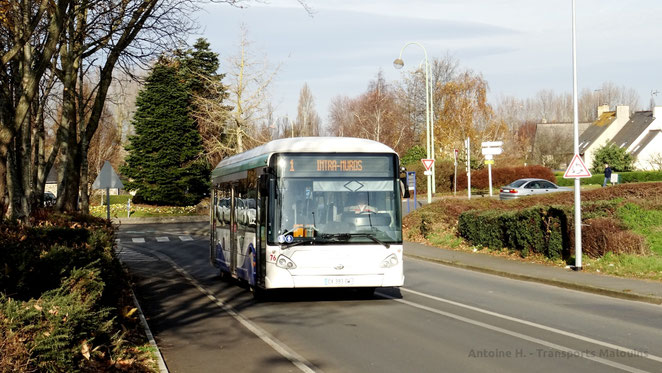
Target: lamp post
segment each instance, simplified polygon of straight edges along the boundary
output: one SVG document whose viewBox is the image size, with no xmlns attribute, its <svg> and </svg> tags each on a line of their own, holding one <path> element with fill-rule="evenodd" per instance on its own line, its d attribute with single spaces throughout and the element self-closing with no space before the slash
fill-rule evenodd
<svg viewBox="0 0 662 373">
<path fill-rule="evenodd" d="M 428 159 L 434 159 L 434 154 L 432 153 L 432 147 L 433 139 L 431 139 L 431 118 L 430 114 L 431 110 L 431 99 L 429 83 L 429 68 L 427 52 L 424 46 L 417 42 L 409 42 L 402 47 L 398 58 L 392 63 L 396 69 L 401 69 L 404 65 L 402 58 L 402 53 L 406 47 L 413 44 L 417 45 L 423 49 L 425 60 L 425 79 L 426 101 L 426 150 Z M 427 175 L 427 200 L 428 204 L 431 203 L 432 197 L 432 178 L 434 174 L 434 163 L 433 163 L 431 175 Z"/>
<path fill-rule="evenodd" d="M 576 43 L 576 33 L 575 0 L 572 0 L 572 60 L 573 82 L 573 146 L 575 155 L 579 155 L 578 105 L 577 90 Z M 575 258 L 575 265 L 574 270 L 582 270 L 582 256 L 581 233 L 581 207 L 580 184 L 580 178 L 576 177 L 574 181 L 574 218 Z"/>
</svg>

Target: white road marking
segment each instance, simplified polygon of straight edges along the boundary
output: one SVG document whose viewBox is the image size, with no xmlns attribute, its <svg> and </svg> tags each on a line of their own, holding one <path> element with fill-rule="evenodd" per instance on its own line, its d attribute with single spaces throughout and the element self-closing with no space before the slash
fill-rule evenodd
<svg viewBox="0 0 662 373">
<path fill-rule="evenodd" d="M 124 262 L 151 262 L 158 261 L 158 259 L 129 249 L 124 248 L 118 252 L 120 259 Z"/>
<path fill-rule="evenodd" d="M 156 237 L 156 241 L 159 242 L 169 242 L 169 238 L 167 237 Z"/>
<path fill-rule="evenodd" d="M 577 350 L 540 339 L 485 323 L 413 302 L 396 298 L 387 294 L 378 293 L 379 296 L 420 309 L 470 324 L 498 332 L 551 348 L 567 353 L 569 355 L 583 358 L 632 373 L 645 373 L 646 371 L 608 360 Z M 645 354 L 640 351 L 625 348 L 592 339 L 541 325 L 503 315 L 489 311 L 455 302 L 423 293 L 403 288 L 401 290 L 451 304 L 509 320 L 551 331 L 560 332 L 560 334 L 569 335 L 581 340 L 590 341 L 601 345 L 619 349 L 623 351 L 632 351 L 634 355 L 649 358 L 653 360 L 658 360 L 656 356 Z"/>
<path fill-rule="evenodd" d="M 141 238 L 143 237 L 139 238 L 132 238 L 132 241 L 135 243 L 145 243 L 145 238 Z"/>
<path fill-rule="evenodd" d="M 209 291 L 201 286 L 190 274 L 180 267 L 169 257 L 161 253 L 155 252 L 154 254 L 168 263 L 188 281 L 197 288 L 200 292 L 234 318 L 258 337 L 291 362 L 303 372 L 310 373 L 316 372 L 317 368 L 303 357 L 256 324 L 242 316 L 231 306 L 225 303 L 221 300 L 217 298 Z"/>
<path fill-rule="evenodd" d="M 194 239 L 189 235 L 185 235 L 183 236 L 179 236 L 179 239 L 182 241 L 191 241 Z"/>
<path fill-rule="evenodd" d="M 631 356 L 641 356 L 658 362 L 662 362 L 662 357 L 649 354 L 641 354 L 643 352 L 605 342 L 573 333 L 524 320 L 483 309 L 467 305 L 446 299 L 409 289 L 404 288 L 400 288 L 401 290 L 424 297 L 474 311 L 533 327 L 563 335 L 587 342 L 622 351 Z"/>
</svg>

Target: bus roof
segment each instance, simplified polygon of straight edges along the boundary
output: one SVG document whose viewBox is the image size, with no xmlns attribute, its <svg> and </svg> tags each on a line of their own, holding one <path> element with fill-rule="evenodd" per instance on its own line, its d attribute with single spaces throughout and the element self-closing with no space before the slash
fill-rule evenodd
<svg viewBox="0 0 662 373">
<path fill-rule="evenodd" d="M 242 153 L 223 159 L 215 168 L 212 173 L 212 178 L 215 178 L 233 173 L 267 165 L 271 156 L 276 153 L 392 153 L 396 153 L 393 149 L 384 144 L 372 140 L 348 137 L 297 137 L 295 138 L 287 138 L 275 140 Z"/>
</svg>

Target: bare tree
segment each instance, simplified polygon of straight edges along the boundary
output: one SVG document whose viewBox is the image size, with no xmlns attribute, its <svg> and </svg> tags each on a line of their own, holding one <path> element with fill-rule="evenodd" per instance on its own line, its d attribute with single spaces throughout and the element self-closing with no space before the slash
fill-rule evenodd
<svg viewBox="0 0 662 373">
<path fill-rule="evenodd" d="M 263 123 L 265 120 L 269 94 L 269 88 L 280 68 L 279 64 L 273 69 L 266 59 L 256 57 L 251 50 L 246 28 L 242 25 L 238 54 L 228 59 L 228 70 L 226 76 L 228 80 L 229 103 L 233 108 L 230 115 L 228 126 L 225 130 L 227 136 L 231 137 L 230 146 L 224 150 L 229 154 L 239 153 L 262 142 L 257 134 L 258 123 Z"/>
<path fill-rule="evenodd" d="M 401 152 L 406 151 L 414 142 L 410 126 L 403 125 L 406 113 L 400 109 L 397 93 L 385 80 L 380 70 L 375 79 L 369 83 L 367 91 L 355 99 L 351 99 L 339 97 L 333 100 L 330 119 L 330 128 L 337 135 L 357 137 L 370 139 L 381 142 Z"/>
<path fill-rule="evenodd" d="M 0 61 L 3 67 L 0 71 L 0 92 L 2 104 L 0 108 L 0 197 L 8 203 L 7 214 L 12 218 L 24 218 L 28 216 L 32 203 L 28 199 L 30 194 L 28 169 L 24 168 L 31 160 L 31 127 L 34 121 L 35 105 L 38 95 L 42 78 L 52 64 L 52 59 L 56 55 L 60 38 L 65 25 L 65 14 L 72 4 L 70 0 L 49 1 L 45 0 L 21 0 L 2 5 L 3 16 L 0 25 Z M 21 137 L 16 141 L 16 135 Z"/>
<path fill-rule="evenodd" d="M 351 126 L 353 116 L 351 110 L 352 100 L 346 96 L 336 96 L 331 101 L 329 112 L 329 125 L 328 130 L 331 135 L 340 136 L 346 136 L 345 129 Z"/>
<path fill-rule="evenodd" d="M 295 133 L 300 136 L 319 136 L 321 123 L 319 116 L 316 111 L 315 108 L 314 98 L 310 89 L 307 84 L 304 83 L 304 85 L 301 89 L 300 93 L 296 120 L 294 124 Z"/>
</svg>

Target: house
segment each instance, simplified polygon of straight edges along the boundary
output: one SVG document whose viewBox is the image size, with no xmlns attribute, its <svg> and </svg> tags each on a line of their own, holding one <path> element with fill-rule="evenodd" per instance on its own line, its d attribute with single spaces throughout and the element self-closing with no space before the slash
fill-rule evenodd
<svg viewBox="0 0 662 373">
<path fill-rule="evenodd" d="M 52 166 L 46 178 L 44 192 L 50 192 L 57 197 L 58 188 L 58 184 L 57 171 L 55 166 Z"/>
<path fill-rule="evenodd" d="M 614 137 L 613 142 L 622 148 L 626 148 L 626 150 L 636 157 L 634 168 L 638 170 L 662 170 L 662 107 L 658 106 L 649 111 L 636 112 L 619 133 Z"/>
<path fill-rule="evenodd" d="M 598 119 L 594 122 L 580 135 L 579 142 L 579 152 L 583 157 L 584 163 L 589 167 L 593 167 L 593 161 L 596 150 L 604 146 L 616 136 L 630 119 L 629 106 L 617 106 L 615 111 L 609 111 L 609 105 L 602 105 L 598 107 Z"/>
<path fill-rule="evenodd" d="M 659 129 L 649 130 L 647 134 L 633 150 L 632 153 L 636 158 L 634 168 L 638 170 L 653 171 L 662 171 L 662 130 Z"/>
<path fill-rule="evenodd" d="M 564 122 L 560 123 L 540 123 L 536 124 L 532 150 L 535 160 L 548 167 L 554 168 L 565 169 L 572 158 L 574 154 L 573 143 L 574 145 L 574 123 L 570 122 Z M 578 123 L 580 135 L 592 124 L 590 122 Z"/>
</svg>

